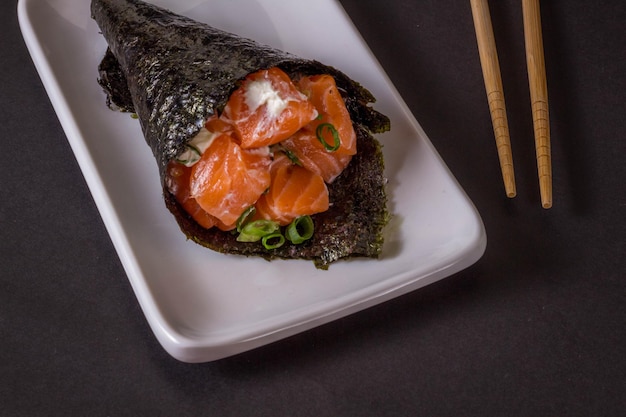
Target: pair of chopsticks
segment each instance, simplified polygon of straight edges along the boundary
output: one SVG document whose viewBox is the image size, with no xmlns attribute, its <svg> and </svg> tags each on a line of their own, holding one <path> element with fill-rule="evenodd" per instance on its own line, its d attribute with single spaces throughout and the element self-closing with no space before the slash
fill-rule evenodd
<svg viewBox="0 0 626 417">
<path fill-rule="evenodd" d="M 539 4 L 539 0 L 522 0 L 525 45 L 534 130 L 536 154 L 542 207 L 548 210 L 552 205 L 552 181 L 547 86 Z M 515 179 L 506 110 L 499 64 L 487 0 L 470 0 L 485 85 L 506 194 L 510 199 L 516 195 Z"/>
</svg>

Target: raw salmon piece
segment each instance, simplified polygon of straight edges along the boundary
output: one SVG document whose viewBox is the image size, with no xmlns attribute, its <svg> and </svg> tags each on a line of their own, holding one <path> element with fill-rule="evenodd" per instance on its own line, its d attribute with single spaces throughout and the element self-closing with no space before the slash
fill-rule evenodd
<svg viewBox="0 0 626 417">
<path fill-rule="evenodd" d="M 283 226 L 290 224 L 293 219 L 292 217 L 276 211 L 265 196 L 261 196 L 255 205 L 255 213 L 252 218 L 252 221 L 261 219 L 274 221 Z"/>
<path fill-rule="evenodd" d="M 317 116 L 317 112 L 313 104 L 308 101 L 306 96 L 299 91 L 292 82 L 287 74 L 277 68 L 272 68 L 268 70 L 262 70 L 247 76 L 241 87 L 234 91 L 228 101 L 222 116 L 228 121 L 232 123 L 239 138 L 241 147 L 245 149 L 271 145 L 279 142 L 290 136 L 312 120 Z"/>
<path fill-rule="evenodd" d="M 339 155 L 353 155 L 357 153 L 356 136 L 349 113 L 337 87 L 334 78 L 329 75 L 313 75 L 315 76 L 303 77 L 298 81 L 298 86 L 302 92 L 306 95 L 315 107 L 321 116 L 306 126 L 306 129 L 314 133 L 316 132 L 318 126 L 323 123 L 331 124 L 337 131 L 340 139 L 340 146 L 335 152 Z M 326 139 L 330 142 L 332 138 Z"/>
<path fill-rule="evenodd" d="M 201 226 L 208 229 L 216 225 L 217 219 L 209 214 L 200 207 L 195 199 L 190 197 L 189 190 L 190 177 L 192 169 L 181 164 L 170 160 L 167 167 L 166 183 L 169 190 L 174 196 L 188 214 Z"/>
<path fill-rule="evenodd" d="M 256 205 L 257 217 L 276 221 L 282 225 L 286 225 L 299 216 L 310 215 L 325 211 L 329 208 L 329 196 L 327 187 L 322 177 L 300 166 L 294 164 L 283 154 L 279 154 L 272 164 L 271 171 L 271 184 L 269 190 L 259 198 Z"/>
<path fill-rule="evenodd" d="M 270 185 L 270 170 L 271 158 L 267 147 L 250 150 L 243 150 L 229 135 L 223 134 L 213 140 L 198 162 L 191 168 L 190 185 L 190 194 L 206 212 L 214 216 L 226 225 L 233 225 L 246 208 L 254 204 L 257 200 Z"/>
<path fill-rule="evenodd" d="M 304 167 L 322 176 L 327 183 L 332 183 L 350 162 L 351 158 L 356 152 L 356 137 L 348 111 L 332 76 L 326 75 L 317 75 L 301 78 L 298 82 L 298 86 L 315 106 L 320 116 L 295 134 L 281 143 L 283 147 L 295 155 Z M 331 152 L 327 149 L 318 136 L 319 134 L 326 143 L 332 147 L 335 139 L 331 133 L 333 128 L 339 139 L 339 147 Z"/>
<path fill-rule="evenodd" d="M 341 174 L 350 161 L 353 155 L 343 154 L 327 151 L 323 145 L 318 139 L 315 133 L 306 129 L 302 129 L 285 141 L 281 142 L 281 145 L 295 156 L 303 167 L 321 176 L 326 183 L 332 183 L 337 176 Z"/>
<path fill-rule="evenodd" d="M 232 133 L 234 130 L 234 126 L 222 118 L 220 118 L 216 115 L 212 115 L 205 123 L 205 127 L 209 132 L 214 133 Z"/>
</svg>

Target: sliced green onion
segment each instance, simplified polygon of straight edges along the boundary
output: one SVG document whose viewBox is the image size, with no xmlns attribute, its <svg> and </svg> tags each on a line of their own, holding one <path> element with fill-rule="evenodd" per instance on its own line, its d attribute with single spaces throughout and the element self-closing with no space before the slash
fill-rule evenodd
<svg viewBox="0 0 626 417">
<path fill-rule="evenodd" d="M 292 163 L 301 166 L 303 165 L 295 153 L 288 149 L 283 146 L 280 143 L 278 144 L 271 145 L 270 149 L 273 154 L 281 153 L 281 152 L 285 154 Z"/>
<path fill-rule="evenodd" d="M 312 237 L 314 230 L 314 225 L 313 221 L 310 216 L 302 216 L 297 218 L 291 223 L 287 227 L 285 231 L 286 236 L 288 240 L 295 244 L 300 244 Z"/>
<path fill-rule="evenodd" d="M 249 218 L 255 213 L 256 209 L 254 206 L 250 206 L 245 210 L 244 211 L 237 220 L 236 224 L 236 228 L 237 232 L 241 233 L 243 227 L 248 219 Z"/>
<path fill-rule="evenodd" d="M 318 139 L 324 147 L 328 152 L 333 152 L 339 149 L 341 143 L 340 141 L 339 134 L 336 128 L 332 124 L 328 123 L 321 123 L 316 130 L 316 135 Z M 324 137 L 324 130 L 325 130 L 331 133 L 333 138 L 333 143 L 332 145 L 327 142 Z"/>
<path fill-rule="evenodd" d="M 295 164 L 299 166 L 302 166 L 302 164 L 298 157 L 291 151 L 286 149 L 283 149 L 283 150 L 290 161 Z"/>
<path fill-rule="evenodd" d="M 285 243 L 285 238 L 279 231 L 262 237 L 261 241 L 264 247 L 269 250 L 279 248 Z"/>
<path fill-rule="evenodd" d="M 246 224 L 242 229 L 241 232 L 237 238 L 237 241 L 242 242 L 256 242 L 260 240 L 265 236 L 269 235 L 280 229 L 278 223 L 268 220 L 257 220 Z"/>
</svg>

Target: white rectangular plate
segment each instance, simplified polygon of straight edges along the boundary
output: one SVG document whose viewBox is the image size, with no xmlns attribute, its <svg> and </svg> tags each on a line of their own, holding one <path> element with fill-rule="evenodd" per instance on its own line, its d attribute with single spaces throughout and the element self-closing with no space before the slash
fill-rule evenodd
<svg viewBox="0 0 626 417">
<path fill-rule="evenodd" d="M 390 117 L 393 131 L 377 136 L 383 144 L 389 182 L 390 208 L 395 215 L 388 228 L 385 248 L 381 260 L 356 260 L 334 263 L 328 271 L 317 270 L 310 261 L 273 261 L 218 254 L 187 241 L 163 203 L 157 167 L 150 150 L 145 143 L 138 122 L 127 115 L 110 111 L 105 105 L 105 96 L 96 81 L 98 64 L 107 46 L 90 14 L 88 0 L 21 0 L 18 7 L 20 27 L 31 55 L 83 173 L 140 304 L 158 340 L 171 355 L 184 362 L 208 362 L 260 346 L 347 315 L 424 286 L 466 268 L 481 257 L 487 244 L 483 224 L 476 210 L 443 163 L 431 143 L 336 0 L 305 2 L 269 0 L 153 0 L 156 4 L 211 25 L 338 68 L 368 88 L 377 98 L 376 108 Z"/>
</svg>

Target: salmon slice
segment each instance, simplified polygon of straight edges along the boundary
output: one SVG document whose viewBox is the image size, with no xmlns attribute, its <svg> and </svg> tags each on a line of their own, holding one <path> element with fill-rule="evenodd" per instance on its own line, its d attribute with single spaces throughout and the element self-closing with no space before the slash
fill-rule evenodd
<svg viewBox="0 0 626 417">
<path fill-rule="evenodd" d="M 340 139 L 340 146 L 335 152 L 339 155 L 353 155 L 357 153 L 356 136 L 349 113 L 337 87 L 334 78 L 329 75 L 313 75 L 315 76 L 303 77 L 298 81 L 298 87 L 309 99 L 321 116 L 306 126 L 305 129 L 315 133 L 320 124 L 331 124 L 336 130 Z M 331 138 L 325 139 L 330 142 Z"/>
<path fill-rule="evenodd" d="M 320 116 L 295 134 L 281 143 L 283 147 L 295 155 L 304 167 L 322 176 L 327 183 L 332 183 L 337 176 L 346 168 L 356 151 L 356 137 L 348 111 L 332 77 L 328 75 L 317 75 L 300 79 L 298 86 L 315 106 Z M 326 149 L 335 147 L 335 140 L 339 141 L 337 148 L 332 150 Z"/>
<path fill-rule="evenodd" d="M 214 139 L 196 164 L 191 168 L 190 183 L 190 196 L 195 199 L 202 209 L 219 220 L 226 225 L 234 225 L 243 211 L 254 204 L 257 200 L 270 185 L 270 170 L 271 158 L 267 147 L 250 150 L 241 149 L 232 137 L 226 134 L 222 134 Z"/>
<path fill-rule="evenodd" d="M 308 170 L 321 176 L 326 183 L 332 183 L 335 179 L 345 168 L 350 162 L 352 155 L 340 154 L 327 151 L 318 139 L 315 134 L 307 130 L 301 130 L 285 141 L 281 142 L 281 145 L 295 156 L 301 165 Z"/>
<path fill-rule="evenodd" d="M 223 118 L 232 123 L 240 141 L 241 148 L 246 149 L 270 145 L 280 142 L 293 134 L 316 117 L 317 113 L 314 105 L 308 101 L 306 96 L 299 91 L 292 82 L 288 75 L 278 68 L 258 71 L 246 77 L 241 87 L 234 91 L 226 104 L 223 114 Z"/>
<path fill-rule="evenodd" d="M 225 133 L 232 134 L 234 131 L 234 126 L 222 118 L 220 118 L 216 115 L 212 115 L 205 123 L 205 127 L 209 132 L 214 133 Z"/>
<path fill-rule="evenodd" d="M 202 227 L 209 229 L 216 225 L 219 221 L 213 216 L 212 216 L 202 209 L 194 198 L 190 197 L 189 189 L 191 169 L 182 164 L 170 160 L 167 167 L 167 174 L 166 179 L 168 188 L 187 213 Z"/>
<path fill-rule="evenodd" d="M 286 225 L 292 222 L 295 218 L 306 215 L 310 215 L 328 210 L 329 206 L 329 196 L 327 187 L 322 177 L 300 166 L 294 164 L 284 154 L 279 153 L 272 164 L 271 169 L 271 184 L 269 190 L 259 198 L 256 204 L 256 218 L 262 218 L 276 221 L 281 225 Z"/>
</svg>

